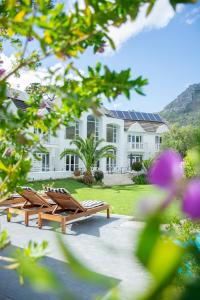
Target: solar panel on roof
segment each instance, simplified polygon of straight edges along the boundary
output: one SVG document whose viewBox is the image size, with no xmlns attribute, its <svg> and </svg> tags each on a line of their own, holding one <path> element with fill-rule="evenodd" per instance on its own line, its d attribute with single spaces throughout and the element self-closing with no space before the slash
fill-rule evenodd
<svg viewBox="0 0 200 300">
<path fill-rule="evenodd" d="M 141 113 L 140 112 L 136 112 L 136 114 L 138 118 L 138 120 L 144 120 Z"/>
<path fill-rule="evenodd" d="M 117 111 L 117 114 L 119 118 L 123 119 L 123 115 L 121 111 Z"/>
<path fill-rule="evenodd" d="M 125 115 L 125 111 L 122 111 L 123 119 L 126 119 Z"/>
<path fill-rule="evenodd" d="M 144 121 L 145 119 L 145 117 L 143 112 L 141 112 L 141 114 Z"/>
<path fill-rule="evenodd" d="M 130 118 L 130 116 L 128 112 L 126 111 L 123 112 L 126 120 L 129 120 Z"/>
<path fill-rule="evenodd" d="M 156 120 L 155 114 L 151 114 L 151 116 L 153 120 L 153 121 L 157 121 Z"/>
<path fill-rule="evenodd" d="M 147 113 L 142 112 L 128 111 L 120 111 L 110 110 L 111 114 L 112 112 L 112 117 L 113 117 L 125 120 L 140 121 L 157 122 L 163 122 L 163 121 L 159 114 Z"/>
<path fill-rule="evenodd" d="M 148 114 L 146 113 L 142 113 L 143 117 L 144 115 L 144 120 L 147 121 L 148 121 Z"/>
<path fill-rule="evenodd" d="M 158 122 L 162 122 L 162 120 L 160 116 L 161 115 L 156 114 L 158 115 L 154 115 L 156 116 L 156 119 Z"/>
<path fill-rule="evenodd" d="M 131 118 L 131 120 L 138 120 L 138 118 L 135 112 L 130 112 Z"/>
<path fill-rule="evenodd" d="M 131 120 L 132 119 L 130 113 L 130 111 L 127 112 L 129 116 L 129 120 Z"/>
<path fill-rule="evenodd" d="M 152 116 L 152 114 L 148 113 L 149 119 L 151 121 L 155 121 L 155 120 Z"/>
<path fill-rule="evenodd" d="M 118 118 L 118 117 L 116 113 L 116 111 L 112 110 L 111 110 L 113 117 Z"/>
</svg>

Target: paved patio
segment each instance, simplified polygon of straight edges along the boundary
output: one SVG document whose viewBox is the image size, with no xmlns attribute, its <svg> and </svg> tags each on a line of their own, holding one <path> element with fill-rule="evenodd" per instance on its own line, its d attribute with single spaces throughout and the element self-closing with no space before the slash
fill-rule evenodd
<svg viewBox="0 0 200 300">
<path fill-rule="evenodd" d="M 129 217 L 114 215 L 109 219 L 106 219 L 104 214 L 100 214 L 68 225 L 67 234 L 62 236 L 66 240 L 77 255 L 89 266 L 96 272 L 102 274 L 107 277 L 111 277 L 116 280 L 116 286 L 118 286 L 121 292 L 123 300 L 127 298 L 127 295 L 131 292 L 136 295 L 147 287 L 149 280 L 148 276 L 132 255 L 133 249 L 135 245 L 139 229 L 143 226 L 142 223 L 132 221 Z M 44 263 L 53 270 L 68 289 L 75 292 L 78 300 L 88 300 L 93 299 L 99 294 L 106 297 L 108 291 L 98 286 L 92 286 L 86 282 L 78 280 L 71 272 L 68 266 L 63 262 L 64 260 L 56 242 L 55 233 L 49 223 L 46 223 L 42 230 L 37 229 L 36 219 L 31 220 L 30 227 L 24 227 L 21 216 L 14 218 L 11 223 L 6 223 L 6 218 L 3 214 L 0 218 L 1 228 L 8 229 L 11 239 L 11 244 L 10 249 L 4 250 L 4 254 L 16 247 L 25 247 L 30 239 L 39 242 L 46 240 L 49 242 L 49 255 L 44 259 Z M 0 299 L 11 300 L 39 300 L 53 300 L 58 299 L 56 295 L 35 292 L 28 284 L 20 286 L 18 282 L 18 278 L 15 272 L 11 271 L 0 270 Z M 60 231 L 59 227 L 56 231 Z"/>
</svg>

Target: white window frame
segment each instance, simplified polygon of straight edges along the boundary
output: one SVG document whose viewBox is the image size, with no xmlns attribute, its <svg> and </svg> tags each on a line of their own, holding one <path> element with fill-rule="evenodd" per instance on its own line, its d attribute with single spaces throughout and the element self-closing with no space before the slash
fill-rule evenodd
<svg viewBox="0 0 200 300">
<path fill-rule="evenodd" d="M 74 172 L 74 171 L 79 169 L 79 160 L 78 156 L 69 154 L 67 154 L 65 158 L 66 166 L 66 171 L 69 171 Z"/>
<path fill-rule="evenodd" d="M 71 140 L 76 139 L 79 135 L 79 122 L 77 121 L 74 123 L 73 123 L 69 126 L 65 128 L 65 139 L 67 139 Z M 70 127 L 74 127 L 74 137 L 72 139 L 67 137 L 67 128 L 69 128 Z"/>
<path fill-rule="evenodd" d="M 117 143 L 117 125 L 115 124 L 109 123 L 111 124 L 107 124 L 106 129 L 106 138 L 107 142 L 112 143 Z M 112 141 L 108 141 L 108 131 L 107 133 L 108 128 L 112 129 Z"/>
<path fill-rule="evenodd" d="M 88 134 L 88 123 L 93 123 L 94 125 L 94 136 L 96 140 L 99 140 L 99 119 L 96 117 L 92 115 L 88 115 L 87 120 L 87 137 L 91 136 Z M 91 118 L 92 116 L 92 120 L 89 120 L 89 118 Z"/>
<path fill-rule="evenodd" d="M 110 172 L 114 171 L 114 170 L 117 166 L 117 152 L 116 150 L 112 150 L 108 152 L 115 154 L 113 155 L 115 155 L 115 159 L 114 159 L 107 157 L 106 160 L 106 171 L 109 171 L 107 172 L 112 171 Z"/>
<path fill-rule="evenodd" d="M 42 172 L 46 172 L 50 170 L 50 153 L 41 153 L 41 166 Z"/>
</svg>

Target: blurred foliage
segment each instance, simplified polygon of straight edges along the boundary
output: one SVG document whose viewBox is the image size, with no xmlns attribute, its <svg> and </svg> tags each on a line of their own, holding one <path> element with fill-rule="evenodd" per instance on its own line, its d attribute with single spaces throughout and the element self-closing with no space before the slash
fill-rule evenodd
<svg viewBox="0 0 200 300">
<path fill-rule="evenodd" d="M 197 177 L 200 173 L 198 172 L 197 155 L 196 151 L 192 150 L 193 151 L 188 151 L 188 152 L 184 159 L 184 169 L 186 178 L 190 178 Z"/>
<path fill-rule="evenodd" d="M 164 134 L 163 137 L 161 146 L 162 150 L 171 148 L 172 149 L 176 150 L 178 152 L 184 157 L 186 156 L 188 150 L 192 149 L 196 144 L 198 128 L 197 127 L 189 126 L 181 127 L 177 125 L 173 125 L 170 129 L 170 131 Z"/>
</svg>

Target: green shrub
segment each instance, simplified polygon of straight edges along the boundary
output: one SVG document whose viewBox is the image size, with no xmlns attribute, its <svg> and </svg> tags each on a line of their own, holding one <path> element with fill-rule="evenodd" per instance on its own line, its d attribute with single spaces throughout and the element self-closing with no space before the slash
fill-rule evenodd
<svg viewBox="0 0 200 300">
<path fill-rule="evenodd" d="M 184 159 L 184 169 L 186 178 L 190 178 L 195 177 L 199 175 L 196 168 L 194 159 L 193 158 L 193 157 L 190 152 L 189 152 Z"/>
<path fill-rule="evenodd" d="M 132 170 L 137 171 L 141 171 L 143 166 L 141 162 L 134 162 L 132 165 Z"/>
<path fill-rule="evenodd" d="M 94 173 L 94 177 L 96 181 L 97 182 L 98 182 L 102 183 L 103 177 L 104 179 L 104 175 L 103 171 L 99 170 L 96 170 Z"/>
<path fill-rule="evenodd" d="M 148 158 L 150 159 L 145 160 L 142 162 L 143 166 L 143 167 L 147 172 L 149 170 L 153 163 L 154 159 L 152 158 Z"/>
<path fill-rule="evenodd" d="M 134 183 L 139 185 L 148 184 L 147 176 L 144 174 L 139 174 L 141 175 L 134 176 L 132 179 Z"/>
</svg>

